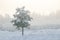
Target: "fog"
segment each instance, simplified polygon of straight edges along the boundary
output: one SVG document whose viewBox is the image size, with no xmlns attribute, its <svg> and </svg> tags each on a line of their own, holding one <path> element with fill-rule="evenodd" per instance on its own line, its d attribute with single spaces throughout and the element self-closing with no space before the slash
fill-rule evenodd
<svg viewBox="0 0 60 40">
<path fill-rule="evenodd" d="M 9 31 L 14 30 L 15 30 L 15 28 L 11 22 L 11 20 L 12 20 L 8 14 L 5 14 L 5 16 L 1 15 L 0 16 L 0 30 L 5 30 L 3 31 L 7 30 L 11 30 Z"/>
<path fill-rule="evenodd" d="M 30 16 L 33 18 L 30 23 L 30 25 L 31 23 L 30 28 L 35 28 L 35 27 L 39 28 L 39 27 L 48 25 L 49 26 L 53 25 L 57 26 L 55 25 L 60 25 L 60 10 L 55 11 L 57 12 L 49 12 L 52 13 L 48 15 L 50 16 L 42 15 L 39 14 L 39 15 L 36 13 L 32 13 L 34 14 Z M 5 14 L 5 16 L 0 15 L 0 29 L 3 30 L 15 30 L 16 27 L 12 25 L 14 24 L 11 23 L 12 18 L 7 14 Z"/>
<path fill-rule="evenodd" d="M 46 24 L 50 23 L 51 24 L 60 24 L 60 20 L 59 22 L 60 18 L 60 10 L 55 12 L 50 12 L 52 13 L 48 16 L 43 15 L 43 16 L 35 14 L 33 16 L 33 20 L 39 24 L 43 24 L 42 23 Z"/>
<path fill-rule="evenodd" d="M 12 17 L 12 14 L 16 13 L 15 12 L 15 10 L 17 7 L 22 8 L 20 7 L 25 6 L 26 9 L 32 12 L 34 12 L 38 14 L 39 16 L 39 14 L 49 15 L 49 11 L 50 12 L 54 11 L 55 13 L 55 11 L 60 9 L 60 0 L 0 0 L 0 14 L 3 15 L 7 13 L 8 14 Z M 43 11 L 45 13 L 42 13 Z M 41 13 L 40 13 L 40 12 L 41 12 Z"/>
<path fill-rule="evenodd" d="M 57 26 L 60 25 L 60 10 L 55 11 L 57 12 L 49 12 L 52 13 L 48 15 L 50 16 L 42 15 L 39 14 L 38 16 L 36 13 L 33 15 L 33 19 L 31 25 L 34 29 L 37 25 L 37 27 L 46 26 L 55 26 L 53 25 Z"/>
</svg>

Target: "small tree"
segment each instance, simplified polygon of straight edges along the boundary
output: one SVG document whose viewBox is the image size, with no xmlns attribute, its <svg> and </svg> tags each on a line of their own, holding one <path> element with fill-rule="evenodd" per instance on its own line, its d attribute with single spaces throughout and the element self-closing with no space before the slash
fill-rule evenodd
<svg viewBox="0 0 60 40">
<path fill-rule="evenodd" d="M 29 22 L 30 20 L 31 22 L 31 17 L 27 14 L 31 12 L 28 11 L 23 9 L 26 7 L 21 7 L 23 8 L 17 8 L 16 10 L 17 12 L 12 16 L 14 16 L 14 20 L 12 20 L 13 25 L 17 26 L 18 31 L 21 27 L 22 29 L 22 35 L 24 35 L 24 27 L 28 27 L 30 25 Z"/>
</svg>

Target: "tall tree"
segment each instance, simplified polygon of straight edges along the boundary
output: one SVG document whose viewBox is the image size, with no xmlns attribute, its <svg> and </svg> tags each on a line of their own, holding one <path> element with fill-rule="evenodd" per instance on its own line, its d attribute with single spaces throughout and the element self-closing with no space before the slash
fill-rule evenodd
<svg viewBox="0 0 60 40">
<path fill-rule="evenodd" d="M 30 25 L 29 22 L 30 20 L 31 22 L 31 18 L 28 13 L 31 13 L 29 11 L 24 9 L 26 7 L 21 7 L 23 8 L 17 8 L 16 11 L 17 11 L 14 15 L 13 14 L 14 18 L 12 21 L 13 25 L 17 26 L 18 31 L 21 27 L 22 29 L 22 35 L 24 35 L 24 27 L 28 27 Z"/>
</svg>

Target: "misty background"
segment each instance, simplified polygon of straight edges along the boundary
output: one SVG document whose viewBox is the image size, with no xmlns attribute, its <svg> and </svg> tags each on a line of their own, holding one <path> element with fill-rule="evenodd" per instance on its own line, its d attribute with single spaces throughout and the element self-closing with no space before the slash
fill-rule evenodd
<svg viewBox="0 0 60 40">
<path fill-rule="evenodd" d="M 25 6 L 25 8 L 29 10 L 31 12 L 30 15 L 33 19 L 32 20 L 30 23 L 32 25 L 29 26 L 31 30 L 32 29 L 40 29 L 53 28 L 57 28 L 55 29 L 60 28 L 60 0 L 0 0 L 0 30 L 15 30 L 17 28 L 14 26 L 13 25 L 11 22 L 11 21 L 13 17 L 13 14 L 17 11 L 14 9 L 19 8 L 23 6 Z"/>
<path fill-rule="evenodd" d="M 53 29 L 51 28 L 56 29 L 60 28 L 60 10 L 55 11 L 57 12 L 50 12 L 52 13 L 47 16 L 43 15 L 38 14 L 40 15 L 36 14 L 38 13 L 33 13 L 33 15 L 30 14 L 31 17 L 33 18 L 31 22 L 29 23 L 32 25 L 29 26 L 31 30 L 32 29 L 45 29 L 49 28 Z M 12 31 L 16 30 L 16 27 L 12 25 L 14 24 L 11 23 L 12 18 L 7 14 L 3 15 L 5 16 L 1 15 L 0 16 L 0 30 L 11 30 L 9 31 L 14 30 Z"/>
</svg>

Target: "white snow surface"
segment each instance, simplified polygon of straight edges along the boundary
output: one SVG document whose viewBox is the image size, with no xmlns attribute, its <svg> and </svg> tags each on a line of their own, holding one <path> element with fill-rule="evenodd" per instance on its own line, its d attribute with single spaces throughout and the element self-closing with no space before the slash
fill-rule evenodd
<svg viewBox="0 0 60 40">
<path fill-rule="evenodd" d="M 10 32 L 8 31 L 0 31 L 0 40 L 60 40 L 60 29 L 43 29 L 39 30 L 26 30 L 25 29 L 24 36 L 21 35 L 21 31 Z"/>
</svg>

